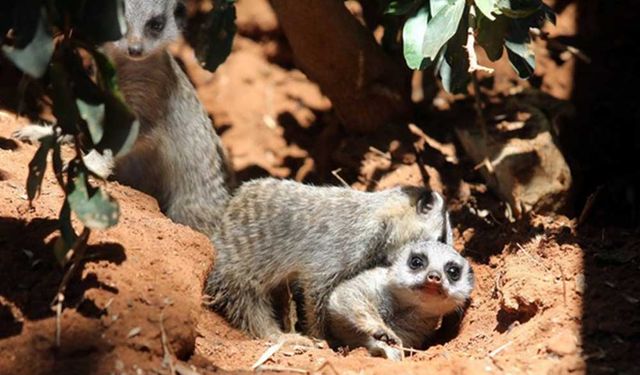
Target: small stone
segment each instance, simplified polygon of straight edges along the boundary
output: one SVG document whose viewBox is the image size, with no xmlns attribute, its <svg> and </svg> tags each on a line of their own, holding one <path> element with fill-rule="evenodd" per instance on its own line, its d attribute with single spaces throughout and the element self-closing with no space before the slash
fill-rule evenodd
<svg viewBox="0 0 640 375">
<path fill-rule="evenodd" d="M 140 334 L 141 330 L 142 330 L 141 327 L 134 327 L 134 328 L 130 330 L 127 336 L 127 338 L 131 338 L 136 336 Z"/>
<path fill-rule="evenodd" d="M 117 371 L 121 371 L 124 370 L 125 366 L 123 362 L 120 360 L 116 360 L 115 365 L 115 367 Z"/>
<path fill-rule="evenodd" d="M 586 283 L 584 274 L 581 273 L 577 275 L 575 281 L 576 290 L 579 294 L 583 295 L 585 290 Z"/>
</svg>

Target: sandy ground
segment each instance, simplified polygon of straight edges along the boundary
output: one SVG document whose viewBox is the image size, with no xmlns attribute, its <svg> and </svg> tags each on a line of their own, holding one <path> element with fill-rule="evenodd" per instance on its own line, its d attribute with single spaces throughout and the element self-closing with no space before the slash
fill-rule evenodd
<svg viewBox="0 0 640 375">
<path fill-rule="evenodd" d="M 369 356 L 363 349 L 335 352 L 324 347 L 310 349 L 284 345 L 263 364 L 263 371 L 298 373 L 348 374 L 355 373 L 531 374 L 546 373 L 635 373 L 640 370 L 636 357 L 640 353 L 639 268 L 640 241 L 638 234 L 615 228 L 577 228 L 576 220 L 559 215 L 531 215 L 512 224 L 501 215 L 502 205 L 487 189 L 451 135 L 441 127 L 467 121 L 474 115 L 467 102 L 459 103 L 444 95 L 437 110 L 426 110 L 417 125 L 437 142 L 438 147 L 428 147 L 423 155 L 431 188 L 447 194 L 455 227 L 456 248 L 472 261 L 477 284 L 458 335 L 438 338 L 428 350 L 415 353 L 400 364 Z M 123 215 L 117 228 L 91 234 L 90 258 L 69 289 L 62 318 L 62 347 L 54 349 L 55 315 L 50 306 L 62 273 L 52 254 L 58 212 L 63 196 L 50 170 L 45 177 L 42 193 L 31 210 L 25 196 L 27 165 L 37 148 L 12 141 L 9 135 L 26 121 L 5 110 L 0 113 L 0 374 L 169 373 L 169 364 L 162 359 L 169 350 L 180 360 L 171 362 L 187 375 L 190 368 L 200 373 L 247 371 L 273 343 L 250 339 L 228 325 L 221 317 L 201 307 L 201 291 L 207 269 L 214 263 L 214 251 L 205 237 L 162 216 L 153 198 L 112 182 L 105 186 L 118 199 Z M 406 125 L 390 126 L 369 137 L 344 134 L 331 110 L 331 103 L 302 73 L 292 68 L 285 46 L 280 45 L 275 18 L 263 10 L 263 1 L 243 1 L 238 10 L 240 31 L 231 57 L 214 75 L 199 69 L 190 49 L 180 44 L 172 49 L 184 65 L 223 139 L 240 180 L 269 175 L 313 183 L 340 184 L 330 171 L 340 168 L 339 176 L 356 189 L 375 190 L 399 184 L 422 184 L 412 144 L 426 140 L 406 130 Z M 564 99 L 571 89 L 567 63 L 560 66 L 541 56 L 542 89 Z M 560 18 L 560 31 L 570 32 L 575 11 L 569 6 Z M 522 84 L 506 78 L 493 86 L 495 96 Z M 163 345 L 163 330 L 168 342 Z"/>
</svg>

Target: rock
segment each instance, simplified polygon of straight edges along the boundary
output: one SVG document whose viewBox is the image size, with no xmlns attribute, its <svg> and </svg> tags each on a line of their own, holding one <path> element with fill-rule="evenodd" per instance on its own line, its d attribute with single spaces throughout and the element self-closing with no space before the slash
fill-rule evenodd
<svg viewBox="0 0 640 375">
<path fill-rule="evenodd" d="M 481 171 L 489 186 L 511 206 L 515 217 L 521 217 L 522 214 L 531 210 L 544 211 L 548 210 L 555 211 L 566 204 L 572 179 L 568 164 L 554 141 L 551 124 L 545 113 L 536 106 L 513 99 L 517 106 L 518 116 L 531 115 L 526 118 L 511 122 L 505 121 L 489 128 L 485 145 L 478 127 L 457 127 L 456 133 L 464 149 L 474 162 L 479 165 L 487 158 Z"/>
</svg>

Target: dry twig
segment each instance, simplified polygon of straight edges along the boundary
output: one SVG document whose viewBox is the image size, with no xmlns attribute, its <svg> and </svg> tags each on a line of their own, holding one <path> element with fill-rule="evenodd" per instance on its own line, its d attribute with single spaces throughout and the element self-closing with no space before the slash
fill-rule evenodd
<svg viewBox="0 0 640 375">
<path fill-rule="evenodd" d="M 551 47 L 561 51 L 566 51 L 577 58 L 588 64 L 592 63 L 591 62 L 591 58 L 579 49 L 573 46 L 566 45 L 562 43 L 557 40 L 549 38 L 549 33 L 543 31 L 538 28 L 530 28 L 529 31 L 531 34 L 547 42 L 549 47 Z"/>
<path fill-rule="evenodd" d="M 300 368 L 289 367 L 285 366 L 267 365 L 262 365 L 255 369 L 256 370 L 263 371 L 282 372 L 295 373 L 306 374 L 310 374 L 311 372 L 307 370 Z"/>
<path fill-rule="evenodd" d="M 513 341 L 510 341 L 502 345 L 488 354 L 490 358 L 493 358 L 498 354 L 504 350 L 508 347 L 513 344 Z"/>
<path fill-rule="evenodd" d="M 54 298 L 51 304 L 56 313 L 56 323 L 55 346 L 59 348 L 61 341 L 61 316 L 64 299 L 64 295 L 69 282 L 74 275 L 80 264 L 84 259 L 84 255 L 86 251 L 88 238 L 90 234 L 90 229 L 85 227 L 80 235 L 76 240 L 69 252 L 73 254 L 70 265 L 65 273 Z"/>
<path fill-rule="evenodd" d="M 164 327 L 163 320 L 164 308 L 163 308 L 160 315 L 160 321 L 161 339 L 163 350 L 164 357 L 163 358 L 163 362 L 169 366 L 170 374 L 174 375 L 176 372 L 173 355 L 169 347 L 166 333 Z"/>
<path fill-rule="evenodd" d="M 468 72 L 473 73 L 477 71 L 483 71 L 492 74 L 494 71 L 494 69 L 480 65 L 478 62 L 477 55 L 475 49 L 475 31 L 473 26 L 475 22 L 474 23 L 470 23 L 467 32 L 467 41 L 465 47 L 468 55 L 469 61 L 469 65 Z M 469 12 L 469 17 L 475 19 L 476 15 L 475 6 L 471 5 Z"/>
<path fill-rule="evenodd" d="M 255 371 L 258 367 L 262 367 L 263 364 L 268 360 L 277 352 L 281 349 L 284 343 L 284 341 L 279 341 L 279 342 L 269 347 L 259 358 L 252 366 L 251 369 Z"/>
<path fill-rule="evenodd" d="M 369 151 L 373 152 L 380 156 L 381 157 L 390 161 L 392 160 L 391 156 L 387 151 L 386 153 L 372 146 L 369 146 Z"/>
<path fill-rule="evenodd" d="M 351 188 L 349 185 L 339 174 L 342 170 L 343 169 L 340 168 L 336 169 L 331 172 L 333 176 L 337 178 L 345 187 L 350 188 Z"/>
</svg>

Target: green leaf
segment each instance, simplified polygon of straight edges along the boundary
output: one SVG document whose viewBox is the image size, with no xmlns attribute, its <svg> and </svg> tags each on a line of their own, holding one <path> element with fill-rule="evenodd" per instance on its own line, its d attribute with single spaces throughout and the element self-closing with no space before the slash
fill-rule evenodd
<svg viewBox="0 0 640 375">
<path fill-rule="evenodd" d="M 530 49 L 528 44 L 506 41 L 505 45 L 511 65 L 518 74 L 520 78 L 527 79 L 533 74 L 535 67 L 535 57 L 533 51 Z"/>
<path fill-rule="evenodd" d="M 453 37 L 447 43 L 443 49 L 437 71 L 441 79 L 443 87 L 447 92 L 454 93 L 467 93 L 467 89 L 470 79 L 470 75 L 468 71 L 469 63 L 467 53 L 464 46 L 467 36 L 467 31 L 468 25 L 467 18 L 463 17 Z"/>
<path fill-rule="evenodd" d="M 415 10 L 418 5 L 423 2 L 420 0 L 392 0 L 387 6 L 385 10 L 384 9 L 384 14 L 397 15 L 395 16 L 405 15 L 410 13 Z"/>
<path fill-rule="evenodd" d="M 430 18 L 434 16 L 445 8 L 450 7 L 455 0 L 430 0 L 429 3 L 429 10 Z"/>
<path fill-rule="evenodd" d="M 126 33 L 126 21 L 124 13 L 124 5 L 123 0 L 92 0 L 86 1 L 79 18 L 77 21 L 79 30 L 83 35 L 96 44 L 101 44 L 107 42 L 121 39 Z"/>
<path fill-rule="evenodd" d="M 504 48 L 504 41 L 507 30 L 508 20 L 505 16 L 499 16 L 492 22 L 487 19 L 484 15 L 478 15 L 478 35 L 477 42 L 485 51 L 491 61 L 497 61 L 502 56 Z"/>
<path fill-rule="evenodd" d="M 430 59 L 434 61 L 442 47 L 456 32 L 465 8 L 465 0 L 454 0 L 449 5 L 440 9 L 428 22 L 422 46 L 422 57 Z"/>
<path fill-rule="evenodd" d="M 50 135 L 39 139 L 40 145 L 29 165 L 29 172 L 27 180 L 27 195 L 30 203 L 34 200 L 37 195 L 39 195 L 41 186 L 46 168 L 47 156 L 52 147 L 54 140 L 53 136 Z"/>
<path fill-rule="evenodd" d="M 235 6 L 232 2 L 226 1 L 218 1 L 215 8 L 209 12 L 199 31 L 195 49 L 196 56 L 203 67 L 212 72 L 216 70 L 218 66 L 222 64 L 230 54 L 234 37 L 237 29 L 235 23 L 236 13 Z"/>
<path fill-rule="evenodd" d="M 41 13 L 35 34 L 30 42 L 23 49 L 4 45 L 2 49 L 6 57 L 23 72 L 35 78 L 39 78 L 43 76 L 46 71 L 54 49 L 53 39 L 48 29 L 48 25 L 46 15 L 43 9 Z"/>
<path fill-rule="evenodd" d="M 98 144 L 102 138 L 104 133 L 105 103 L 88 103 L 81 99 L 76 99 L 76 102 L 81 118 L 85 120 L 92 140 L 94 144 Z"/>
<path fill-rule="evenodd" d="M 403 30 L 403 54 L 408 67 L 412 69 L 422 69 L 424 58 L 422 52 L 422 46 L 427 28 L 428 17 L 429 15 L 427 6 L 426 5 L 419 9 L 417 13 L 406 21 Z"/>
<path fill-rule="evenodd" d="M 128 152 L 133 145 L 138 135 L 140 124 L 133 113 L 130 110 L 120 99 L 108 93 L 104 102 L 105 106 L 104 133 L 101 140 L 95 147 L 98 152 L 104 154 L 106 150 L 110 150 L 113 156 L 119 156 Z"/>
<path fill-rule="evenodd" d="M 53 113 L 57 120 L 57 124 L 62 129 L 62 133 L 74 135 L 78 133 L 77 122 L 79 118 L 78 110 L 74 99 L 75 95 L 71 87 L 69 76 L 64 65 L 58 62 L 54 62 L 51 67 L 50 79 L 52 86 L 52 91 L 51 93 L 53 105 Z"/>
<path fill-rule="evenodd" d="M 120 212 L 118 203 L 114 200 L 101 188 L 95 188 L 90 185 L 87 172 L 82 163 L 75 158 L 69 166 L 69 179 L 67 187 L 67 200 L 71 209 L 85 226 L 92 229 L 107 229 L 117 224 Z"/>
<path fill-rule="evenodd" d="M 474 0 L 475 4 L 482 14 L 488 19 L 492 21 L 495 20 L 495 16 L 491 13 L 495 10 L 496 7 L 495 0 Z"/>
</svg>

